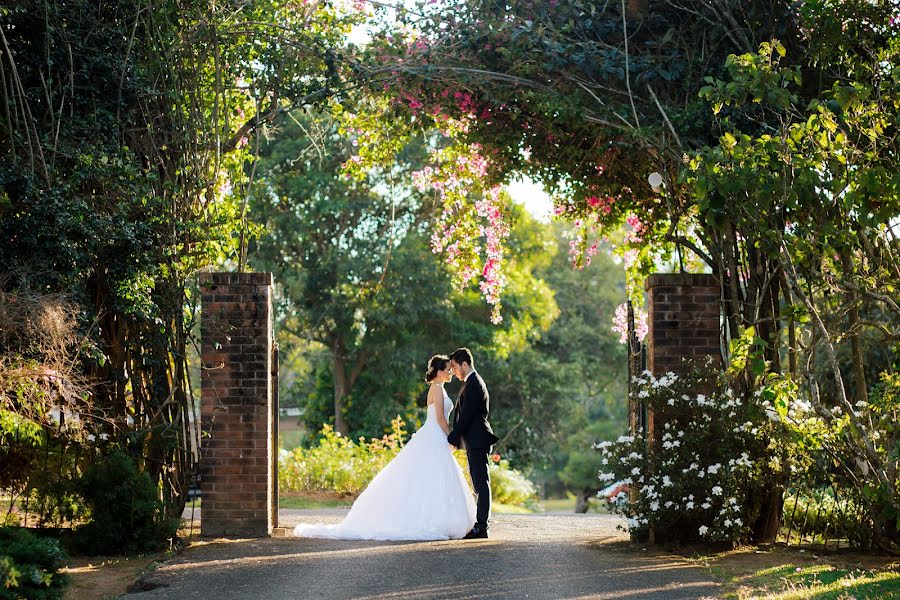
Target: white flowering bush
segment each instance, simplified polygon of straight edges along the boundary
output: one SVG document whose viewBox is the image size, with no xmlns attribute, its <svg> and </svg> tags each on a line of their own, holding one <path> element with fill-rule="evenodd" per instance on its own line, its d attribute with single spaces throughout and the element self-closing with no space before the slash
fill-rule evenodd
<svg viewBox="0 0 900 600">
<path fill-rule="evenodd" d="M 621 436 L 616 441 L 597 444 L 603 466 L 599 476 L 604 485 L 618 481 L 629 484 L 631 491 L 629 503 L 624 492 L 609 502 L 611 510 L 626 515 L 629 530 L 635 539 L 646 539 L 652 528 L 656 541 L 705 541 L 735 544 L 748 540 L 762 505 L 760 492 L 777 483 L 780 473 L 780 462 L 774 459 L 772 442 L 780 431 L 777 424 L 767 418 L 756 400 L 737 397 L 723 377 L 707 369 L 707 375 L 695 368 L 690 375 L 666 374 L 658 378 L 647 372 L 634 380 L 638 397 L 645 400 L 652 410 L 657 428 L 651 441 L 640 432 L 635 436 Z"/>
</svg>

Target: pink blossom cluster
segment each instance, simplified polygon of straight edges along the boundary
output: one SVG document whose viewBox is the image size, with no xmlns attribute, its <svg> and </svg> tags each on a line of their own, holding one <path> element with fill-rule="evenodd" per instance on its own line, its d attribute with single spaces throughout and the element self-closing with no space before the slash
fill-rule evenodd
<svg viewBox="0 0 900 600">
<path fill-rule="evenodd" d="M 482 271 L 482 280 L 480 284 L 480 288 L 487 301 L 494 306 L 491 321 L 496 324 L 502 321 L 502 317 L 499 312 L 500 296 L 502 291 L 506 284 L 506 278 L 501 269 L 503 255 L 504 241 L 509 235 L 509 225 L 504 221 L 500 206 L 500 186 L 494 186 L 488 190 L 484 197 L 475 204 L 476 213 L 482 218 L 487 220 L 487 225 L 480 227 L 486 242 L 486 252 L 487 258 Z"/>
<path fill-rule="evenodd" d="M 612 326 L 613 331 L 620 334 L 619 343 L 625 344 L 628 340 L 628 312 L 627 303 L 622 303 L 616 309 Z M 648 332 L 648 314 L 639 308 L 634 308 L 634 319 L 635 335 L 639 341 L 644 339 Z"/>
<path fill-rule="evenodd" d="M 500 188 L 496 186 L 484 190 L 480 184 L 487 174 L 489 163 L 481 153 L 482 147 L 478 144 L 470 144 L 451 154 L 441 150 L 436 152 L 436 166 L 429 166 L 413 174 L 414 185 L 421 191 L 432 189 L 439 195 L 444 207 L 431 238 L 432 252 L 446 254 L 446 262 L 452 269 L 459 284 L 463 286 L 480 276 L 479 288 L 492 308 L 491 321 L 496 324 L 501 322 L 500 307 L 501 295 L 507 280 L 502 270 L 504 242 L 509 235 L 509 227 L 505 220 L 501 206 Z M 472 204 L 467 199 L 480 190 L 482 196 Z M 477 265 L 483 252 L 485 261 L 479 270 Z M 479 243 L 483 238 L 484 250 Z"/>
<path fill-rule="evenodd" d="M 615 199 L 611 197 L 607 197 L 601 198 L 597 196 L 591 196 L 587 198 L 587 203 L 591 208 L 595 209 L 605 215 L 609 215 L 612 211 L 613 206 Z"/>
<path fill-rule="evenodd" d="M 599 253 L 599 240 L 595 240 L 591 245 L 585 247 L 584 236 L 579 233 L 574 239 L 570 240 L 569 247 L 569 256 L 572 261 L 573 268 L 580 270 L 590 265 L 592 261 L 592 257 Z"/>
</svg>

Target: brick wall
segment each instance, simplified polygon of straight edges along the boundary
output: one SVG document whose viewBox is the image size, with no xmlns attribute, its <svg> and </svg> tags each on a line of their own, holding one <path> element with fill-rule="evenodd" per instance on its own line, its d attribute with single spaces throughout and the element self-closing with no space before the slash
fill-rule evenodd
<svg viewBox="0 0 900 600">
<path fill-rule="evenodd" d="M 269 535 L 277 524 L 274 472 L 277 443 L 275 436 L 277 409 L 273 402 L 273 335 L 271 297 L 273 281 L 271 273 L 202 273 L 200 277 L 202 308 L 201 333 L 201 424 L 204 434 L 201 441 L 200 484 L 202 492 L 201 535 L 220 537 L 260 537 Z"/>
<path fill-rule="evenodd" d="M 648 320 L 649 328 L 647 339 L 648 369 L 656 375 L 671 371 L 677 372 L 681 370 L 682 358 L 701 359 L 706 356 L 713 356 L 717 361 L 721 362 L 720 337 L 720 290 L 718 280 L 712 274 L 655 274 L 648 277 L 645 283 L 649 298 Z"/>
</svg>

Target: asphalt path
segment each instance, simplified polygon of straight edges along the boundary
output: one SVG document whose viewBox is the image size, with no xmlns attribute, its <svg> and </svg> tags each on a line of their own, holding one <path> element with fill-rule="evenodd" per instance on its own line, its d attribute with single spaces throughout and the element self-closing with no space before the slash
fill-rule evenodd
<svg viewBox="0 0 900 600">
<path fill-rule="evenodd" d="M 139 580 L 138 590 L 123 597 L 130 600 L 176 599 L 203 600 L 249 599 L 420 600 L 499 600 L 527 598 L 531 600 L 670 599 L 718 598 L 720 590 L 703 569 L 661 551 L 630 544 L 618 528 L 622 520 L 610 515 L 551 514 L 547 515 L 498 515 L 493 518 L 490 539 L 417 542 L 337 541 L 286 537 L 249 540 L 213 540 L 196 543 Z M 338 509 L 316 511 L 280 510 L 280 524 L 291 529 L 298 522 L 337 522 L 346 511 Z"/>
</svg>

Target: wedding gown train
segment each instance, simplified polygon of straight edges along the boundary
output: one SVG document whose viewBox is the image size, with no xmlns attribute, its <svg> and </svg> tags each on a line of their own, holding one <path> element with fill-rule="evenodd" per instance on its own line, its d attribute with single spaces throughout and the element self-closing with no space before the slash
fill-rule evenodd
<svg viewBox="0 0 900 600">
<path fill-rule="evenodd" d="M 445 434 L 438 424 L 434 404 L 428 406 L 426 421 L 401 450 L 374 478 L 353 504 L 349 512 L 340 523 L 331 525 L 317 524 L 299 524 L 294 531 L 295 536 L 337 539 L 409 540 L 435 540 L 461 538 L 473 527 L 476 517 L 475 501 L 463 474 L 451 452 Z M 444 417 L 448 416 L 453 403 L 444 391 Z"/>
</svg>

